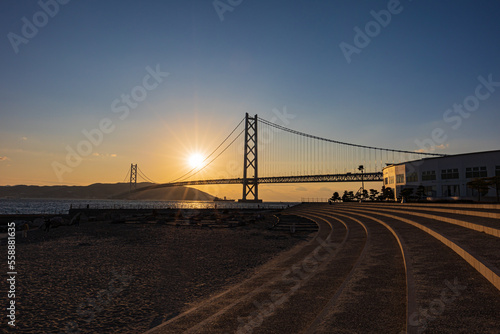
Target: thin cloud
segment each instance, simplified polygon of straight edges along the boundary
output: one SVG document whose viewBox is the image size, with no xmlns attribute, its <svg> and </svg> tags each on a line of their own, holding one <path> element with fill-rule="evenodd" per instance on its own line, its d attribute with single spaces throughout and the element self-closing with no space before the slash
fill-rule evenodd
<svg viewBox="0 0 500 334">
<path fill-rule="evenodd" d="M 101 153 L 95 152 L 91 155 L 95 157 L 106 158 L 116 158 L 117 156 L 117 154 Z"/>
<path fill-rule="evenodd" d="M 6 156 L 0 156 L 0 161 L 11 161 L 9 160 L 11 159 Z"/>
<path fill-rule="evenodd" d="M 294 190 L 298 191 L 308 191 L 308 189 L 304 187 L 299 187 Z"/>
<path fill-rule="evenodd" d="M 431 152 L 435 150 L 443 150 L 449 148 L 449 144 L 443 144 L 439 145 L 433 146 L 433 150 L 432 148 Z M 417 153 L 428 153 L 428 150 L 421 149 L 414 151 Z"/>
<path fill-rule="evenodd" d="M 443 145 L 445 144 L 442 144 L 437 146 L 434 148 L 439 149 L 445 149 L 449 147 L 449 144 Z"/>
</svg>

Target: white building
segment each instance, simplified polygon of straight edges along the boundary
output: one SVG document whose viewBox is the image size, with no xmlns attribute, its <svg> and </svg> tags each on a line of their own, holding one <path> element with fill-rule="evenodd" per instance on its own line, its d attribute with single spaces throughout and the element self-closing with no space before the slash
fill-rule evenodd
<svg viewBox="0 0 500 334">
<path fill-rule="evenodd" d="M 473 179 L 485 177 L 500 176 L 500 150 L 489 151 L 429 158 L 401 163 L 387 166 L 383 170 L 384 182 L 384 186 L 394 189 L 396 199 L 400 194 L 402 189 L 407 188 L 413 188 L 415 192 L 419 186 L 424 186 L 426 197 L 442 199 L 477 199 L 477 191 L 467 187 L 466 183 Z M 487 195 L 483 197 L 485 200 L 492 199 L 496 199 L 496 193 L 495 189 L 490 189 Z"/>
</svg>

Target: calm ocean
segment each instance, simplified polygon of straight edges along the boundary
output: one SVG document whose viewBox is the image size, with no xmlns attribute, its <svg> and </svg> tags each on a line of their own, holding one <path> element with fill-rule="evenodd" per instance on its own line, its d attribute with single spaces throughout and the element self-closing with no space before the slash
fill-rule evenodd
<svg viewBox="0 0 500 334">
<path fill-rule="evenodd" d="M 220 209 L 242 208 L 243 209 L 260 208 L 279 209 L 298 204 L 289 202 L 266 202 L 258 204 L 231 202 L 195 201 L 145 201 L 123 200 L 80 200 L 50 199 L 0 199 L 0 214 L 67 214 L 70 208 L 85 208 L 88 204 L 90 208 L 115 209 L 121 208 L 166 209 L 170 208 L 187 209 L 197 209 L 214 208 L 215 204 Z"/>
</svg>

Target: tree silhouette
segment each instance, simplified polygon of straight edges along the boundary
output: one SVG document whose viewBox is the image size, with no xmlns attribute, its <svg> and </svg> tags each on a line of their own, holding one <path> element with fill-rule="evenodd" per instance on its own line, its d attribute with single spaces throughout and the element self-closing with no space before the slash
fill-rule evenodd
<svg viewBox="0 0 500 334">
<path fill-rule="evenodd" d="M 375 201 L 377 199 L 377 195 L 380 193 L 378 191 L 374 189 L 371 189 L 369 190 L 370 194 L 369 196 L 370 200 Z"/>
<path fill-rule="evenodd" d="M 347 190 L 345 190 L 342 196 L 342 200 L 343 202 L 347 202 L 348 200 L 348 194 Z"/>
<path fill-rule="evenodd" d="M 382 186 L 382 192 L 379 197 L 381 201 L 388 200 L 393 201 L 394 199 L 394 189 L 393 191 L 391 187 Z"/>
<path fill-rule="evenodd" d="M 345 202 L 350 202 L 354 200 L 354 195 L 353 191 L 344 191 L 344 193 L 342 197 L 342 201 Z"/>
<path fill-rule="evenodd" d="M 426 194 L 425 193 L 425 187 L 423 185 L 419 185 L 417 188 L 416 193 L 416 195 L 420 201 Z"/>
<path fill-rule="evenodd" d="M 500 176 L 498 175 L 496 176 L 488 177 L 488 184 L 490 187 L 494 187 L 497 195 L 497 202 L 499 202 L 500 204 Z"/>
<path fill-rule="evenodd" d="M 354 201 L 355 195 L 354 197 L 354 193 L 353 191 L 349 191 L 348 193 L 348 197 L 349 201 Z"/>
<path fill-rule="evenodd" d="M 414 189 L 412 188 L 405 188 L 401 190 L 401 195 L 405 200 L 409 200 L 408 199 L 413 193 Z"/>
<path fill-rule="evenodd" d="M 341 198 L 338 192 L 334 192 L 332 196 L 329 200 L 329 203 L 334 202 L 340 201 L 341 199 Z"/>
<path fill-rule="evenodd" d="M 499 195 L 500 189 L 500 176 L 493 176 L 495 177 L 490 177 L 486 178 L 487 183 L 489 187 L 495 188 L 496 192 L 496 201 L 499 202 L 500 202 L 500 193 Z"/>
<path fill-rule="evenodd" d="M 355 199 L 358 200 L 363 200 L 369 197 L 368 195 L 368 191 L 365 189 L 361 190 L 363 191 L 358 191 L 354 196 Z"/>
<path fill-rule="evenodd" d="M 381 201 L 386 199 L 386 187 L 384 186 L 382 186 L 380 195 L 379 196 L 379 200 L 381 200 Z"/>
<path fill-rule="evenodd" d="M 383 197 L 385 200 L 389 200 L 393 201 L 394 199 L 394 192 L 392 188 L 388 187 L 383 187 Z"/>
<path fill-rule="evenodd" d="M 488 181 L 483 178 L 476 178 L 471 181 L 467 182 L 467 187 L 468 187 L 478 192 L 478 201 L 482 200 L 481 199 L 481 195 L 485 195 L 488 193 L 489 187 Z"/>
</svg>

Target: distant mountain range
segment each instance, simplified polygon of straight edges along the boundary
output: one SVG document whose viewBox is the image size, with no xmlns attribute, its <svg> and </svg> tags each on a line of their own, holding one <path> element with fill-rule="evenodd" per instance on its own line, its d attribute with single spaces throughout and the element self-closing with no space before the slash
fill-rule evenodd
<svg viewBox="0 0 500 334">
<path fill-rule="evenodd" d="M 196 189 L 185 187 L 172 187 L 146 190 L 134 193 L 129 193 L 130 187 L 128 183 L 106 184 L 97 183 L 87 186 L 29 186 L 25 185 L 9 186 L 0 186 L 0 198 L 42 198 L 65 199 L 122 199 L 145 200 L 213 200 L 214 196 Z M 137 183 L 137 189 L 152 185 L 151 183 Z"/>
</svg>

